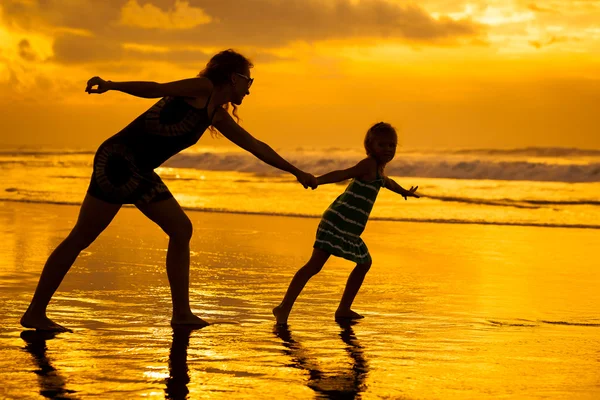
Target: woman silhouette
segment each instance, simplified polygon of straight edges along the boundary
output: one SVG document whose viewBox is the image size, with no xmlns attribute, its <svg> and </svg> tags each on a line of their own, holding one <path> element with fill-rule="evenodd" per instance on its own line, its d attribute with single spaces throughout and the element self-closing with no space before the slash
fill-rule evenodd
<svg viewBox="0 0 600 400">
<path fill-rule="evenodd" d="M 192 223 L 154 170 L 170 157 L 197 142 L 206 129 L 217 130 L 228 139 L 266 163 L 294 175 L 304 187 L 316 188 L 316 179 L 287 162 L 266 144 L 256 139 L 235 122 L 227 111 L 230 103 L 236 116 L 237 106 L 241 104 L 254 79 L 250 77 L 251 61 L 231 49 L 215 54 L 197 77 L 167 83 L 143 82 L 113 82 L 94 77 L 88 81 L 86 89 L 87 94 L 116 90 L 143 98 L 160 98 L 160 100 L 118 133 L 101 144 L 95 155 L 93 172 L 87 194 L 81 206 L 77 222 L 71 232 L 51 254 L 44 267 L 31 303 L 20 321 L 23 327 L 54 331 L 69 330 L 46 317 L 46 309 L 53 295 L 81 251 L 90 245 L 110 223 L 123 204 L 133 204 L 146 216 L 160 226 L 169 237 L 166 267 L 171 291 L 173 310 L 171 324 L 177 326 L 204 326 L 208 323 L 192 313 L 189 304 L 189 243 L 192 236 Z"/>
</svg>

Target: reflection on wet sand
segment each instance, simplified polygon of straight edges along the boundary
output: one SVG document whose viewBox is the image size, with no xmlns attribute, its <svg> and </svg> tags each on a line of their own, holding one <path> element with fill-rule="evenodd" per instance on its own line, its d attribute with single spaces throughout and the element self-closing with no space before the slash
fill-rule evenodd
<svg viewBox="0 0 600 400">
<path fill-rule="evenodd" d="M 282 340 L 285 348 L 283 352 L 293 360 L 293 367 L 307 371 L 309 375 L 307 386 L 315 391 L 317 395 L 330 399 L 353 399 L 360 395 L 365 389 L 365 381 L 368 371 L 368 365 L 363 353 L 363 348 L 356 337 L 352 326 L 357 322 L 349 321 L 338 322 L 342 330 L 339 335 L 345 344 L 345 348 L 352 360 L 351 366 L 344 365 L 339 367 L 334 373 L 326 373 L 321 370 L 315 357 L 311 357 L 310 352 L 294 339 L 292 333 L 287 325 L 276 325 L 273 332 Z"/>
<path fill-rule="evenodd" d="M 19 335 L 26 343 L 24 350 L 30 353 L 36 366 L 39 368 L 33 372 L 38 376 L 38 381 L 40 388 L 40 394 L 46 398 L 53 399 L 75 399 L 76 397 L 69 395 L 76 392 L 66 388 L 66 381 L 52 365 L 46 354 L 47 348 L 46 342 L 56 337 L 57 333 L 31 330 L 25 330 Z"/>
<path fill-rule="evenodd" d="M 600 398 L 598 370 L 600 282 L 594 258 L 588 254 L 597 242 L 597 235 L 586 230 L 535 229 L 522 227 L 470 226 L 432 224 L 397 224 L 374 220 L 369 242 L 380 261 L 359 301 L 369 317 L 348 329 L 332 324 L 331 317 L 346 279 L 348 264 L 340 260 L 308 287 L 302 310 L 289 329 L 274 333 L 270 305 L 279 298 L 295 265 L 301 264 L 314 221 L 308 219 L 200 213 L 189 214 L 198 230 L 190 267 L 194 277 L 191 292 L 195 309 L 212 320 L 237 320 L 239 324 L 216 324 L 197 333 L 175 332 L 167 325 L 171 307 L 168 280 L 164 270 L 165 235 L 135 209 L 126 209 L 117 216 L 121 221 L 108 228 L 62 284 L 49 314 L 74 329 L 74 334 L 60 336 L 24 330 L 17 324 L 35 289 L 43 263 L 59 238 L 70 229 L 78 214 L 70 207 L 21 204 L 0 207 L 0 320 L 0 366 L 3 376 L 0 398 L 20 399 L 53 398 L 209 398 L 213 399 L 376 398 L 464 399 L 515 397 L 514 388 L 519 387 L 519 397 L 535 399 Z M 406 262 L 398 268 L 399 253 Z"/>
<path fill-rule="evenodd" d="M 173 328 L 173 336 L 172 343 L 169 355 L 169 376 L 166 380 L 165 398 L 170 399 L 186 399 L 189 393 L 188 384 L 190 381 L 189 371 L 187 363 L 187 354 L 191 333 L 196 329 L 192 329 L 183 327 Z"/>
</svg>

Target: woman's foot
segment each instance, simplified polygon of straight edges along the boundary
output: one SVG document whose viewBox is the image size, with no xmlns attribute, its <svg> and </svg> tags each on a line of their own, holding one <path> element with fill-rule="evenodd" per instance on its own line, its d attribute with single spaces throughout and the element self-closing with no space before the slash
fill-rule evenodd
<svg viewBox="0 0 600 400">
<path fill-rule="evenodd" d="M 365 317 L 349 309 L 347 310 L 340 310 L 338 309 L 335 314 L 335 319 L 338 320 L 338 319 L 345 320 L 352 320 L 361 319 Z"/>
<path fill-rule="evenodd" d="M 57 332 L 72 332 L 71 330 L 61 325 L 56 323 L 51 320 L 44 314 L 35 315 L 29 308 L 22 317 L 20 321 L 21 325 L 26 328 L 30 328 L 42 331 Z"/>
<path fill-rule="evenodd" d="M 276 319 L 278 325 L 282 325 L 287 324 L 287 320 L 289 315 L 289 311 L 287 313 L 283 310 L 281 305 L 274 307 L 272 311 L 272 312 Z"/>
<path fill-rule="evenodd" d="M 171 321 L 171 325 L 174 327 L 197 328 L 201 328 L 209 325 L 208 322 L 196 316 L 191 313 L 183 315 L 174 315 Z"/>
</svg>

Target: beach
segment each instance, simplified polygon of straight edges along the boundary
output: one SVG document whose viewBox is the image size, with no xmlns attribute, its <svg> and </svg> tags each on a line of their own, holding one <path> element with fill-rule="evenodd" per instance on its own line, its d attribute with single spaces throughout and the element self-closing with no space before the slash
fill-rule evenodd
<svg viewBox="0 0 600 400">
<path fill-rule="evenodd" d="M 281 299 L 295 271 L 310 258 L 318 218 L 192 211 L 187 213 L 194 224 L 191 261 L 191 302 L 194 313 L 214 324 L 192 332 L 173 331 L 170 325 L 170 296 L 164 264 L 168 237 L 134 208 L 123 208 L 105 232 L 80 255 L 49 306 L 49 316 L 74 331 L 53 336 L 24 329 L 17 323 L 30 300 L 46 258 L 71 229 L 77 217 L 77 206 L 5 201 L 0 203 L 0 321 L 0 369 L 3 383 L 0 397 L 13 399 L 61 398 L 315 398 L 414 399 L 547 398 L 592 399 L 600 397 L 600 274 L 592 249 L 599 245 L 597 229 L 385 221 L 370 221 L 363 236 L 375 261 L 352 308 L 366 317 L 353 325 L 337 324 L 332 317 L 353 264 L 331 257 L 322 272 L 311 280 L 293 308 L 287 328 L 276 328 L 271 310 Z"/>
<path fill-rule="evenodd" d="M 600 112 L 600 0 L 525 2 L 346 0 L 310 1 L 69 1 L 1 0 L 0 5 L 0 279 L 0 400 L 58 399 L 365 400 L 600 400 Z M 118 208 L 114 219 L 92 244 L 92 238 Z M 328 254 L 329 250 L 353 259 L 360 265 Z M 84 215 L 73 232 L 83 203 Z"/>
</svg>

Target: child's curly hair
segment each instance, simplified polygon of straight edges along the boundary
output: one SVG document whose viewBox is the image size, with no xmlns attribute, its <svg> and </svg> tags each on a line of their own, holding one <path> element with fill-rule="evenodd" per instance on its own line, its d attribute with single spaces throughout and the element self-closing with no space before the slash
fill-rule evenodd
<svg viewBox="0 0 600 400">
<path fill-rule="evenodd" d="M 366 134 L 364 141 L 364 145 L 367 155 L 370 155 L 372 152 L 372 145 L 375 138 L 382 135 L 393 135 L 397 142 L 398 138 L 397 133 L 395 129 L 391 124 L 384 122 L 378 122 L 369 128 Z"/>
</svg>

